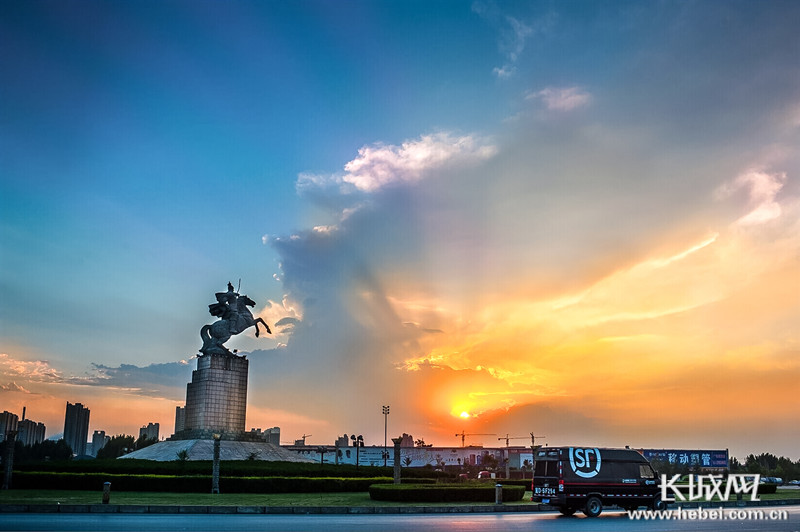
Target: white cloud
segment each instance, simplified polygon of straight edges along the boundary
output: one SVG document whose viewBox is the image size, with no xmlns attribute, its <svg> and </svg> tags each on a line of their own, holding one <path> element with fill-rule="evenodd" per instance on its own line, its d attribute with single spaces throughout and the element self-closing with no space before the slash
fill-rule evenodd
<svg viewBox="0 0 800 532">
<path fill-rule="evenodd" d="M 508 55 L 511 61 L 516 61 L 524 49 L 526 41 L 535 31 L 532 27 L 517 19 L 510 16 L 506 16 L 506 21 L 512 30 L 507 34 L 508 44 L 507 42 L 508 51 Z"/>
<path fill-rule="evenodd" d="M 307 192 L 321 190 L 333 190 L 337 193 L 346 193 L 351 187 L 343 183 L 341 174 L 322 174 L 302 173 L 297 176 L 296 189 L 298 194 L 302 195 Z"/>
<path fill-rule="evenodd" d="M 422 135 L 419 139 L 405 141 L 401 146 L 377 144 L 360 148 L 356 158 L 345 165 L 346 174 L 342 177 L 343 181 L 354 185 L 358 190 L 370 192 L 395 183 L 414 183 L 426 177 L 429 172 L 446 167 L 455 167 L 473 163 L 490 158 L 496 153 L 496 148 L 473 136 L 454 136 L 448 133 Z"/>
<path fill-rule="evenodd" d="M 540 99 L 549 110 L 564 111 L 570 111 L 587 105 L 591 102 L 592 98 L 591 94 L 578 87 L 574 86 L 564 88 L 548 87 L 537 92 L 528 94 L 525 99 Z"/>
<path fill-rule="evenodd" d="M 329 234 L 339 229 L 338 228 L 338 227 L 334 225 L 319 225 L 313 227 L 312 231 L 323 234 Z"/>
<path fill-rule="evenodd" d="M 770 173 L 759 170 L 750 170 L 738 176 L 731 182 L 723 184 L 714 194 L 719 199 L 726 199 L 741 189 L 747 189 L 749 201 L 751 208 L 750 212 L 737 220 L 736 224 L 744 226 L 761 224 L 779 217 L 782 212 L 781 205 L 775 198 L 783 187 L 787 177 L 784 172 Z"/>
<path fill-rule="evenodd" d="M 493 72 L 499 79 L 508 79 L 513 75 L 516 70 L 514 66 L 509 65 L 505 65 L 502 67 L 494 67 Z"/>
<path fill-rule="evenodd" d="M 0 374 L 13 377 L 25 377 L 28 381 L 47 382 L 59 382 L 63 380 L 62 373 L 50 366 L 49 361 L 36 360 L 32 361 L 18 360 L 11 357 L 5 353 L 0 353 Z"/>
<path fill-rule="evenodd" d="M 554 15 L 550 13 L 540 18 L 527 21 L 510 15 L 504 14 L 494 5 L 481 2 L 473 2 L 472 11 L 479 15 L 491 25 L 499 34 L 499 41 L 498 46 L 506 61 L 502 67 L 494 67 L 493 72 L 499 79 L 507 79 L 515 73 L 516 69 L 514 65 L 524 51 L 529 40 L 536 35 L 545 32 L 554 22 Z"/>
<path fill-rule="evenodd" d="M 291 300 L 287 295 L 280 302 L 268 301 L 262 309 L 258 312 L 258 316 L 264 319 L 268 324 L 272 324 L 273 334 L 280 336 L 291 334 L 295 325 L 301 322 L 303 317 L 303 313 L 302 306 L 297 302 Z"/>
<path fill-rule="evenodd" d="M 447 132 L 423 135 L 417 139 L 407 140 L 400 145 L 378 143 L 362 146 L 355 158 L 344 165 L 344 173 L 328 174 L 300 173 L 295 187 L 300 195 L 325 199 L 321 201 L 330 206 L 337 203 L 331 198 L 352 196 L 356 193 L 370 193 L 390 185 L 404 183 L 414 183 L 428 177 L 430 173 L 438 170 L 468 166 L 490 158 L 497 153 L 497 149 L 485 139 L 472 135 L 457 136 Z M 341 222 L 363 207 L 363 203 L 335 205 L 339 213 Z M 270 237 L 262 237 L 262 242 L 267 243 Z M 326 229 L 321 226 L 313 230 L 318 231 Z"/>
<path fill-rule="evenodd" d="M 22 386 L 18 385 L 15 381 L 7 384 L 0 384 L 0 392 L 19 392 L 27 394 L 30 394 L 31 392 Z"/>
</svg>

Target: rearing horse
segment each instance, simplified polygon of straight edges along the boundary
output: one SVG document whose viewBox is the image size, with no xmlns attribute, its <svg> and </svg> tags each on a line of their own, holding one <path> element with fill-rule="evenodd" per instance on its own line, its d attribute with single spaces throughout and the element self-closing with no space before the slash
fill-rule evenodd
<svg viewBox="0 0 800 532">
<path fill-rule="evenodd" d="M 231 286 L 229 283 L 229 292 L 218 294 L 219 303 L 209 305 L 210 312 L 222 318 L 211 325 L 205 325 L 201 328 L 200 336 L 203 341 L 203 346 L 199 351 L 204 354 L 232 354 L 223 344 L 229 340 L 231 336 L 241 333 L 252 325 L 256 327 L 255 337 L 260 337 L 259 323 L 263 325 L 267 333 L 271 334 L 270 328 L 262 318 L 254 318 L 249 308 L 255 306 L 255 302 L 246 295 L 239 295 L 230 290 Z M 227 296 L 228 302 L 223 302 L 224 297 Z"/>
</svg>

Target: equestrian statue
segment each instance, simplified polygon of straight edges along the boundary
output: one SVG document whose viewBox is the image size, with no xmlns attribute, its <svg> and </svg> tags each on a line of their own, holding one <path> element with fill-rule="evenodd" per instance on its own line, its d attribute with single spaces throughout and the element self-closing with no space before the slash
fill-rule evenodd
<svg viewBox="0 0 800 532">
<path fill-rule="evenodd" d="M 255 306 L 255 302 L 246 295 L 241 295 L 235 291 L 233 286 L 229 281 L 226 292 L 220 292 L 215 294 L 217 302 L 209 305 L 209 314 L 221 318 L 210 325 L 205 325 L 201 328 L 200 336 L 204 344 L 200 350 L 202 354 L 215 354 L 234 355 L 223 344 L 229 340 L 231 336 L 238 334 L 252 326 L 256 328 L 255 337 L 259 336 L 259 324 L 263 325 L 267 333 L 271 334 L 270 328 L 262 318 L 254 318 L 249 308 Z"/>
</svg>

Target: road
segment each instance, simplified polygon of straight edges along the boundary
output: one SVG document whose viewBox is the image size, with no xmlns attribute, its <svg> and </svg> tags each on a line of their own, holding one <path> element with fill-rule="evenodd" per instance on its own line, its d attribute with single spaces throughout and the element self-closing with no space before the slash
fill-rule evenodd
<svg viewBox="0 0 800 532">
<path fill-rule="evenodd" d="M 415 515 L 220 515 L 204 514 L 176 515 L 134 514 L 0 514 L 0 530 L 37 531 L 179 531 L 248 532 L 257 531 L 308 532 L 411 531 L 505 532 L 526 531 L 621 531 L 674 532 L 701 531 L 706 532 L 723 530 L 741 532 L 800 532 L 800 506 L 762 507 L 766 512 L 773 510 L 787 511 L 787 520 L 697 520 L 641 521 L 630 520 L 624 512 L 604 512 L 599 518 L 589 519 L 581 516 L 567 517 L 552 513 L 532 514 L 451 514 Z"/>
</svg>

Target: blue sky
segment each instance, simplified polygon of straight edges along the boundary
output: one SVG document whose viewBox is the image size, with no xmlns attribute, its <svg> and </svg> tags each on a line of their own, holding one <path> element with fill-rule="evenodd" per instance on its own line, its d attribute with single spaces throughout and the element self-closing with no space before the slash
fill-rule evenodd
<svg viewBox="0 0 800 532">
<path fill-rule="evenodd" d="M 129 433 L 154 420 L 171 430 L 174 407 L 181 404 L 213 293 L 238 282 L 277 333 L 266 339 L 243 334 L 228 344 L 251 354 L 249 427 L 283 426 L 288 439 L 311 432 L 324 444 L 343 432 L 380 435 L 382 404 L 392 404 L 394 428 L 445 445 L 454 430 L 527 434 L 542 427 L 558 443 L 717 448 L 796 455 L 800 301 L 798 227 L 800 107 L 798 7 L 794 2 L 94 2 L 33 2 L 0 6 L 0 365 L 3 407 L 48 423 L 48 435 L 62 430 L 64 401 L 82 401 L 92 409 L 92 429 Z M 765 418 L 763 400 L 736 406 L 757 434 L 745 442 L 718 409 L 743 388 L 775 392 L 780 408 Z M 660 429 L 642 437 L 633 419 L 645 415 Z M 687 396 L 702 397 L 705 405 L 672 411 Z M 677 437 L 677 426 L 698 432 Z M 717 382 L 712 392 L 698 376 Z"/>
</svg>

